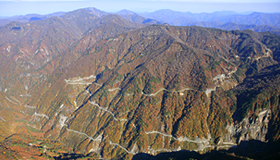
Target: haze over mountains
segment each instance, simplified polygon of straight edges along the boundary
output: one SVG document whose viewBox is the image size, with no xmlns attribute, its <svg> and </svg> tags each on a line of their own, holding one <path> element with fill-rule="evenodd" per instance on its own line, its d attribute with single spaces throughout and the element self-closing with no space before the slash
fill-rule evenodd
<svg viewBox="0 0 280 160">
<path fill-rule="evenodd" d="M 255 12 L 248 14 L 241 14 L 236 12 L 230 11 L 224 11 L 209 13 L 201 13 L 181 12 L 169 10 L 165 9 L 166 10 L 159 10 L 154 12 L 137 14 L 137 13 L 127 10 L 122 10 L 115 13 L 128 20 L 139 23 L 145 23 L 145 21 L 158 21 L 152 23 L 167 23 L 171 25 L 184 26 L 196 25 L 200 26 L 209 27 L 218 27 L 222 25 L 226 25 L 227 23 L 231 24 L 233 23 L 248 26 L 257 25 L 257 27 L 262 26 L 279 27 L 279 19 L 280 13 L 265 13 Z M 18 16 L 10 17 L 5 19 L 1 19 L 1 26 L 9 22 L 14 21 L 21 22 L 25 22 L 44 19 L 54 16 L 61 16 L 67 13 L 63 12 L 52 13 L 54 14 L 43 15 L 31 14 L 23 16 Z M 95 8 L 87 8 L 91 13 L 99 17 L 106 14 L 112 14 L 102 11 Z"/>
<path fill-rule="evenodd" d="M 137 23 L 160 24 L 167 23 L 171 25 L 182 26 L 192 26 L 192 25 L 205 27 L 225 29 L 226 30 L 234 30 L 238 29 L 241 30 L 248 29 L 259 32 L 263 32 L 268 31 L 278 35 L 280 34 L 279 30 L 280 24 L 279 20 L 280 18 L 280 13 L 262 13 L 258 12 L 246 13 L 239 13 L 232 11 L 219 11 L 211 13 L 200 13 L 182 12 L 174 11 L 167 9 L 160 10 L 148 13 L 141 13 L 139 14 L 125 9 L 115 13 L 121 16 L 127 20 L 132 21 Z M 66 13 L 60 12 L 47 15 L 40 15 L 32 14 L 24 16 L 17 16 L 4 19 L 0 19 L 0 26 L 12 21 L 25 22 L 47 18 L 53 16 L 61 16 Z M 91 10 L 91 13 L 99 16 L 106 14 L 112 14 L 99 10 L 95 8 L 88 8 L 88 10 Z"/>
<path fill-rule="evenodd" d="M 0 27 L 0 137 L 2 141 L 0 145 L 0 157 L 5 159 L 20 158 L 52 158 L 65 159 L 82 158 L 105 159 L 142 159 L 183 158 L 187 157 L 213 159 L 216 155 L 231 158 L 279 158 L 279 144 L 280 134 L 279 130 L 280 92 L 280 38 L 277 34 L 279 25 L 279 14 L 254 13 L 247 15 L 237 15 L 233 12 L 224 12 L 193 14 L 163 10 L 147 14 L 139 15 L 127 10 L 112 14 L 93 8 L 86 8 L 64 13 L 59 13 L 51 17 L 34 15 L 21 17 Z M 226 30 L 216 29 L 221 27 L 247 30 Z M 210 27 L 188 26 L 195 24 Z"/>
</svg>

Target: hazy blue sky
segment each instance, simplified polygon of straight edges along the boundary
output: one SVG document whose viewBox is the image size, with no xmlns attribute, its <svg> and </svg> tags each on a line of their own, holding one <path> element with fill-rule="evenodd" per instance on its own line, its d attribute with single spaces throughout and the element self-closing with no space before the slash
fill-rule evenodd
<svg viewBox="0 0 280 160">
<path fill-rule="evenodd" d="M 60 11 L 70 11 L 81 8 L 91 7 L 95 7 L 98 9 L 109 12 L 115 12 L 120 10 L 125 9 L 131 10 L 137 12 L 149 12 L 161 9 L 171 9 L 177 11 L 182 11 L 184 12 L 189 11 L 195 13 L 205 12 L 224 11 L 224 10 L 242 12 L 252 11 L 265 12 L 280 12 L 280 0 L 69 0 L 59 0 L 61 1 L 50 0 L 0 0 L 0 16 L 4 16 L 23 15 L 31 13 L 45 14 Z"/>
</svg>

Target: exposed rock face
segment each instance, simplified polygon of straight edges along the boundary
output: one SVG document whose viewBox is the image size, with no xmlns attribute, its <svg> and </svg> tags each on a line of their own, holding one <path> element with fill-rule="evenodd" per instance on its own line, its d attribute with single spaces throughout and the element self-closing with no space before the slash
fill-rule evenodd
<svg viewBox="0 0 280 160">
<path fill-rule="evenodd" d="M 259 113 L 258 118 L 257 117 L 254 121 L 252 118 L 245 118 L 241 124 L 243 126 L 241 132 L 238 128 L 240 127 L 238 126 L 236 126 L 236 133 L 241 135 L 239 138 L 239 142 L 243 140 L 250 140 L 250 138 L 252 139 L 259 140 L 263 142 L 267 142 L 266 137 L 268 130 L 268 124 L 271 117 L 271 112 L 270 108 Z"/>
<path fill-rule="evenodd" d="M 224 136 L 222 141 L 219 143 L 227 143 L 227 142 L 240 144 L 239 143 L 242 141 L 248 141 L 252 139 L 257 140 L 264 142 L 268 141 L 267 137 L 269 120 L 270 122 L 271 118 L 271 111 L 270 109 L 266 109 L 266 110 L 259 112 L 256 117 L 246 117 L 239 123 L 235 125 L 229 125 L 228 124 L 227 129 L 229 133 Z"/>
</svg>

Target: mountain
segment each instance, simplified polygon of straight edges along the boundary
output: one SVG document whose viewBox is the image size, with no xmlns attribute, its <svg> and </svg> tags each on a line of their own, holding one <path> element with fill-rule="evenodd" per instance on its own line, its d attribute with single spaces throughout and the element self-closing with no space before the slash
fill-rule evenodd
<svg viewBox="0 0 280 160">
<path fill-rule="evenodd" d="M 237 13 L 237 12 L 224 11 L 209 13 L 201 13 L 181 12 L 169 10 L 159 10 L 154 12 L 141 14 L 145 17 L 151 18 L 174 25 L 183 26 L 185 22 L 183 21 L 188 21 L 192 22 L 196 21 L 200 22 L 205 21 L 217 21 L 223 23 L 234 22 L 232 23 L 242 24 L 267 25 L 279 27 L 279 13 L 265 13 L 255 12 L 246 15 Z M 184 22 L 181 24 L 177 22 L 179 22 Z"/>
<path fill-rule="evenodd" d="M 144 15 L 142 16 L 147 17 L 162 21 L 168 23 L 172 25 L 183 26 L 185 26 L 186 22 L 190 23 L 192 22 L 199 21 L 197 22 L 206 21 L 217 21 L 216 19 L 223 17 L 226 17 L 234 15 L 238 15 L 238 13 L 237 12 L 229 11 L 222 11 L 210 13 L 199 13 L 183 12 L 175 11 L 167 9 L 163 9 L 165 10 L 159 10 L 154 12 L 148 13 L 144 13 L 140 15 Z"/>
<path fill-rule="evenodd" d="M 252 25 L 238 24 L 230 22 L 228 23 L 227 23 L 220 25 L 215 25 L 215 28 L 218 28 L 226 30 L 248 30 L 246 29 L 252 30 L 256 32 L 269 32 L 274 34 L 280 36 L 280 28 L 278 27 L 271 26 L 267 25 Z M 203 26 L 208 27 L 208 26 L 203 25 Z"/>
<path fill-rule="evenodd" d="M 129 21 L 130 21 L 141 24 L 162 24 L 162 23 L 156 20 L 148 18 L 145 18 L 141 16 L 140 15 L 128 10 L 122 10 L 116 13 L 116 14 L 120 15 L 120 16 Z"/>
<path fill-rule="evenodd" d="M 48 74 L 52 73 L 55 69 L 73 61 L 81 54 L 87 50 L 87 45 L 108 37 L 113 37 L 116 35 L 142 25 L 129 22 L 116 15 L 111 15 L 99 18 L 86 11 L 79 10 L 65 14 L 65 17 L 54 17 L 26 23 L 21 23 L 13 22 L 0 28 L 1 42 L 1 52 L 0 57 L 1 61 L 0 66 L 0 88 L 2 113 L 8 110 L 8 114 L 0 115 L 3 123 L 2 129 L 5 128 L 1 135 L 5 137 L 14 132 L 14 129 L 9 129 L 12 122 L 16 128 L 17 125 L 23 125 L 22 123 L 13 123 L 18 119 L 23 119 L 24 115 L 23 109 L 27 107 L 30 109 L 30 105 L 22 105 L 30 96 L 29 91 L 33 88 L 35 84 L 39 83 L 48 77 Z M 76 40 L 83 39 L 83 44 L 76 45 Z M 71 53 L 71 55 L 63 57 L 63 55 Z M 83 36 L 86 32 L 90 37 Z M 17 115 L 17 118 L 12 119 L 13 115 Z M 89 18 L 93 21 L 88 21 Z M 22 106 L 23 108 L 19 107 L 18 105 Z"/>
<path fill-rule="evenodd" d="M 44 15 L 33 14 L 29 14 L 22 16 L 4 17 L 6 18 L 2 17 L 0 20 L 0 26 L 4 26 L 4 25 L 9 23 L 13 21 L 19 22 L 23 22 L 24 23 L 30 21 L 40 20 L 52 17 L 57 17 L 55 16 L 59 17 L 65 14 L 65 12 L 55 12 L 55 13 Z"/>
<path fill-rule="evenodd" d="M 267 33 L 263 34 L 252 32 L 233 32 L 195 27 L 174 27 L 153 25 L 124 33 L 112 38 L 95 43 L 88 52 L 69 65 L 56 71 L 45 81 L 31 93 L 32 97 L 26 102 L 32 106 L 37 106 L 34 112 L 45 116 L 38 116 L 30 115 L 31 121 L 39 125 L 42 130 L 46 132 L 46 137 L 57 139 L 78 150 L 82 150 L 84 154 L 95 152 L 105 158 L 113 157 L 118 158 L 124 156 L 129 157 L 140 152 L 154 154 L 164 151 L 174 151 L 182 149 L 193 150 L 202 150 L 206 148 L 233 146 L 244 140 L 255 139 L 264 141 L 267 132 L 254 131 L 244 127 L 244 132 L 240 133 L 237 128 L 243 123 L 242 119 L 237 121 L 233 116 L 239 107 L 239 99 L 230 91 L 246 77 L 252 75 L 270 66 L 278 63 L 277 56 L 279 52 L 276 44 L 267 48 L 263 39 L 269 39 L 279 43 L 279 38 Z M 255 113 L 268 119 L 269 108 L 256 108 Z M 257 124 L 262 128 L 268 124 L 261 119 Z M 250 119 L 252 115 L 245 112 L 245 117 Z M 252 128 L 257 123 L 247 124 Z M 57 97 L 52 97 L 54 92 Z"/>
<path fill-rule="evenodd" d="M 90 8 L 86 8 L 86 11 L 90 13 L 95 15 L 96 16 L 101 17 L 105 15 L 108 15 L 108 13 L 100 10 L 96 8 L 92 7 L 88 7 Z M 80 9 L 83 10 L 85 9 Z"/>
<path fill-rule="evenodd" d="M 231 31 L 193 26 L 146 25 L 129 21 L 116 14 L 108 14 L 93 8 L 85 8 L 66 13 L 61 17 L 53 17 L 25 23 L 12 22 L 0 28 L 1 41 L 0 64 L 0 130 L 1 136 L 0 157 L 17 157 L 22 158 L 28 155 L 38 158 L 95 158 L 105 159 L 170 158 L 183 157 L 198 158 L 222 156 L 236 158 L 257 158 L 261 149 L 261 156 L 279 156 L 279 88 L 280 37 L 268 32 L 260 33 L 249 30 L 240 31 L 236 30 Z"/>
<path fill-rule="evenodd" d="M 215 28 L 219 28 L 222 24 L 223 26 L 223 23 L 216 21 L 200 21 L 202 22 L 194 21 L 185 21 L 184 23 L 184 18 L 180 20 L 180 19 L 178 19 L 173 22 L 177 22 L 176 21 L 179 20 L 178 23 L 181 23 L 181 25 L 186 26 L 198 26 L 202 27 Z M 226 29 L 229 30 L 234 30 L 232 29 Z"/>
<path fill-rule="evenodd" d="M 55 67 L 51 65 L 47 70 L 41 68 L 46 65 L 55 57 L 59 55 L 67 49 L 73 43 L 81 38 L 84 32 L 88 31 L 98 17 L 90 14 L 86 18 L 81 11 L 81 13 L 74 12 L 65 14 L 63 17 L 53 17 L 41 20 L 24 23 L 12 22 L 0 28 L 1 41 L 0 41 L 2 53 L 1 55 L 1 74 L 6 76 L 1 76 L 2 80 L 2 88 L 15 88 L 14 92 L 18 93 L 18 96 L 27 94 L 29 89 L 45 74 L 52 72 Z M 21 89 L 10 87 L 14 85 L 19 83 L 22 87 Z M 91 19 L 93 20 L 89 22 L 87 18 Z"/>
<path fill-rule="evenodd" d="M 269 32 L 279 36 L 280 34 L 280 28 L 278 27 L 266 25 L 253 25 L 255 24 L 250 25 L 233 23 L 233 22 L 224 23 L 216 21 L 204 21 L 200 22 L 194 21 L 188 21 L 184 22 L 183 20 L 179 20 L 179 24 L 180 23 L 185 26 L 196 26 L 212 28 L 217 28 L 225 30 L 251 30 L 257 32 Z"/>
<path fill-rule="evenodd" d="M 238 29 L 244 30 L 245 29 L 251 29 L 258 32 L 263 32 L 267 31 L 279 35 L 279 26 L 278 21 L 279 13 L 262 13 L 256 12 L 244 14 L 231 11 L 221 11 L 210 13 L 200 13 L 182 12 L 174 11 L 166 9 L 153 12 L 149 13 L 144 13 L 138 14 L 132 11 L 126 10 L 125 9 L 115 13 L 129 21 L 142 24 L 163 24 L 167 23 L 171 25 L 182 26 L 191 26 L 193 25 L 207 27 L 217 28 L 229 30 Z M 43 15 L 31 14 L 23 16 L 18 16 L 6 18 L 0 20 L 0 27 L 8 23 L 13 21 L 22 22 L 27 22 L 44 19 L 56 16 L 60 17 L 67 13 L 62 12 L 58 12 L 53 14 Z M 93 7 L 88 8 L 79 10 L 86 12 L 86 14 L 91 14 L 95 16 L 100 17 L 111 14 L 97 9 Z M 233 24 L 237 24 L 234 27 Z M 73 12 L 78 12 L 77 10 Z"/>
<path fill-rule="evenodd" d="M 19 22 L 25 23 L 27 22 L 40 20 L 53 17 L 62 17 L 67 12 L 57 12 L 53 13 L 44 15 L 34 14 L 29 14 L 22 16 L 23 15 L 18 16 L 8 17 L 0 17 L 0 27 L 5 25 L 9 23 L 14 21 Z M 93 7 L 88 7 L 90 8 L 80 9 L 83 10 L 98 17 L 100 17 L 104 15 L 108 15 L 108 13 L 97 9 Z M 75 12 L 77 12 L 76 10 Z"/>
<path fill-rule="evenodd" d="M 121 15 L 132 15 L 137 13 L 134 12 L 129 10 L 123 9 L 123 10 L 116 12 L 116 14 Z"/>
<path fill-rule="evenodd" d="M 264 25 L 269 25 L 273 26 L 280 27 L 279 16 L 280 18 L 280 13 L 264 13 L 254 12 L 248 15 L 233 15 L 226 17 L 217 18 L 216 20 L 224 23 L 228 22 L 232 22 L 240 24 L 247 24 Z"/>
<path fill-rule="evenodd" d="M 174 11 L 167 9 L 161 9 L 163 10 L 159 10 L 151 13 L 141 14 L 142 16 L 153 19 L 173 25 L 173 20 L 176 20 L 174 19 L 185 17 L 183 18 L 191 19 L 187 14 L 182 12 Z"/>
<path fill-rule="evenodd" d="M 205 27 L 218 28 L 228 30 L 237 30 L 235 29 L 242 30 L 249 29 L 253 30 L 257 32 L 270 32 L 274 34 L 279 35 L 279 13 L 263 13 L 255 12 L 248 14 L 240 14 L 235 12 L 225 11 L 216 12 L 210 13 L 201 13 L 181 12 L 169 10 L 161 10 L 153 12 L 142 14 L 145 17 L 153 18 L 153 19 L 168 23 L 172 25 L 181 26 L 192 26 L 192 25 Z"/>
<path fill-rule="evenodd" d="M 215 21 L 216 18 L 220 17 L 224 17 L 238 15 L 239 13 L 232 11 L 215 11 L 217 12 L 207 13 L 188 13 L 190 17 L 196 20 L 197 21 Z"/>
</svg>

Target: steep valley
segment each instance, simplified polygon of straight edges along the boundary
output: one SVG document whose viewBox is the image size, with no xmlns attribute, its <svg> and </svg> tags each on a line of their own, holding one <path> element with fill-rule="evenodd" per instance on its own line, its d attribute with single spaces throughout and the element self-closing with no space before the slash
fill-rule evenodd
<svg viewBox="0 0 280 160">
<path fill-rule="evenodd" d="M 279 111 L 280 37 L 267 32 L 259 33 L 247 30 L 243 31 L 230 31 L 192 26 L 186 27 L 163 25 L 138 24 L 124 19 L 117 15 L 101 15 L 88 10 L 78 10 L 60 17 L 46 19 L 30 23 L 18 23 L 12 22 L 0 28 L 0 35 L 8 37 L 1 39 L 0 52 L 0 133 L 2 142 L 0 146 L 0 157 L 25 157 L 16 149 L 21 147 L 22 150 L 31 148 L 36 150 L 34 157 L 49 158 L 138 159 L 144 158 L 161 159 L 164 153 L 171 157 L 180 155 L 187 156 L 195 154 L 194 158 L 198 158 L 215 156 L 214 151 L 232 151 L 225 155 L 235 158 L 257 158 L 260 153 L 279 157 L 279 150 L 273 146 L 279 146 Z M 253 146 L 260 143 L 275 148 L 270 150 L 257 148 L 251 151 L 242 148 L 245 142 Z M 43 25 L 46 21 L 56 25 Z M 42 35 L 36 33 L 48 33 Z"/>
</svg>

